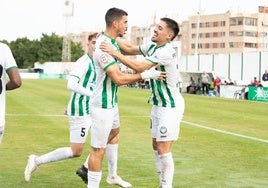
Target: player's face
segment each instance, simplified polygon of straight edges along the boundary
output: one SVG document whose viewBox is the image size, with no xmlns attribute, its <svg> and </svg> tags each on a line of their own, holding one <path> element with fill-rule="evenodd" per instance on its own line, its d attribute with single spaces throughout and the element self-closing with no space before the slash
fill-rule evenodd
<svg viewBox="0 0 268 188">
<path fill-rule="evenodd" d="M 123 17 L 119 20 L 121 21 L 118 21 L 117 26 L 118 26 L 117 28 L 118 36 L 121 37 L 126 33 L 128 26 L 128 17 L 126 16 L 121 16 Z"/>
<path fill-rule="evenodd" d="M 159 24 L 157 24 L 154 30 L 154 34 L 151 39 L 154 42 L 159 46 L 164 44 L 170 41 L 172 34 L 172 33 L 167 27 L 166 23 L 164 21 L 160 21 Z"/>
<path fill-rule="evenodd" d="M 98 38 L 94 37 L 89 41 L 87 42 L 88 52 L 88 53 L 92 53 L 96 43 L 96 39 Z"/>
</svg>

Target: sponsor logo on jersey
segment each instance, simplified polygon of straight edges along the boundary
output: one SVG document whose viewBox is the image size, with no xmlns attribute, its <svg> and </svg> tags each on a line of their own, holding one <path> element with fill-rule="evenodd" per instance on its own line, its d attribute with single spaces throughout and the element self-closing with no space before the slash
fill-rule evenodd
<svg viewBox="0 0 268 188">
<path fill-rule="evenodd" d="M 109 60 L 108 55 L 109 54 L 101 54 L 100 59 L 100 63 L 103 68 L 108 62 L 108 58 Z"/>
</svg>

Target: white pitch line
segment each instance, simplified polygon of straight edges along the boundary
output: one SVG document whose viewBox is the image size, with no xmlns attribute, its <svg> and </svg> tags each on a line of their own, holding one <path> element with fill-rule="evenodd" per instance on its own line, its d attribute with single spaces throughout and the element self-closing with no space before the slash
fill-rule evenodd
<svg viewBox="0 0 268 188">
<path fill-rule="evenodd" d="M 235 133 L 222 130 L 205 126 L 199 124 L 186 121 L 182 121 L 182 123 L 184 123 L 193 126 L 209 130 L 225 134 L 239 137 L 248 139 L 265 143 L 268 143 L 268 140 L 258 138 L 244 135 Z M 47 117 L 64 117 L 67 115 L 63 115 L 47 114 L 6 114 L 6 116 L 30 116 Z M 122 117 L 133 118 L 150 118 L 150 116 L 121 116 L 122 119 Z"/>
<path fill-rule="evenodd" d="M 265 143 L 268 143 L 268 140 L 258 138 L 244 135 L 235 133 L 222 130 L 218 129 L 205 126 L 199 124 L 186 121 L 182 121 L 183 123 L 193 126 L 205 129 L 210 130 L 217 132 L 220 132 L 221 133 L 230 135 L 244 138 L 257 141 Z"/>
<path fill-rule="evenodd" d="M 66 115 L 62 114 L 64 115 L 54 114 L 6 114 L 6 116 L 29 116 L 44 117 L 66 117 Z"/>
</svg>

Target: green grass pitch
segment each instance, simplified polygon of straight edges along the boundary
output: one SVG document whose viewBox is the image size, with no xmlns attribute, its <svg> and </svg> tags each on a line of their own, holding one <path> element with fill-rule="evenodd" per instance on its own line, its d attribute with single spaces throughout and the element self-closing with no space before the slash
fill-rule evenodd
<svg viewBox="0 0 268 188">
<path fill-rule="evenodd" d="M 263 188 L 268 187 L 268 103 L 210 97 L 195 95 L 183 94 L 186 104 L 186 108 L 181 128 L 180 139 L 173 144 L 173 154 L 175 166 L 174 183 L 174 188 L 222 188 L 226 187 L 235 188 L 242 187 Z M 59 147 L 69 146 L 69 125 L 67 119 L 63 114 L 69 100 L 70 92 L 66 88 L 66 80 L 32 80 L 24 79 L 22 87 L 16 90 L 7 92 L 7 107 L 5 136 L 0 147 L 0 188 L 18 188 L 22 187 L 29 188 L 60 188 L 87 187 L 75 173 L 76 169 L 81 166 L 89 152 L 89 141 L 85 146 L 85 150 L 81 157 L 40 166 L 32 176 L 31 181 L 27 183 L 24 180 L 24 170 L 28 156 L 33 153 L 39 155 L 49 152 Z M 154 156 L 151 147 L 151 139 L 149 129 L 149 118 L 151 106 L 146 103 L 151 90 L 134 89 L 122 87 L 119 90 L 119 107 L 121 119 L 121 127 L 119 151 L 118 174 L 131 183 L 134 188 L 157 188 L 159 181 L 155 171 Z M 103 162 L 103 174 L 101 184 L 102 188 L 118 187 L 105 184 L 107 174 L 107 158 Z"/>
</svg>

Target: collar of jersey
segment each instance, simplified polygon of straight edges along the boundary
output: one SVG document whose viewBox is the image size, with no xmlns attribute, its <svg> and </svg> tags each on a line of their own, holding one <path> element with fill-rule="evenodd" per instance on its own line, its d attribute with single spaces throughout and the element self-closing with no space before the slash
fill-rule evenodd
<svg viewBox="0 0 268 188">
<path fill-rule="evenodd" d="M 119 51 L 120 53 L 120 49 L 115 39 L 109 36 L 103 32 L 102 35 L 109 39 L 110 39 L 111 42 L 113 46 L 115 46 L 118 52 Z"/>
</svg>

